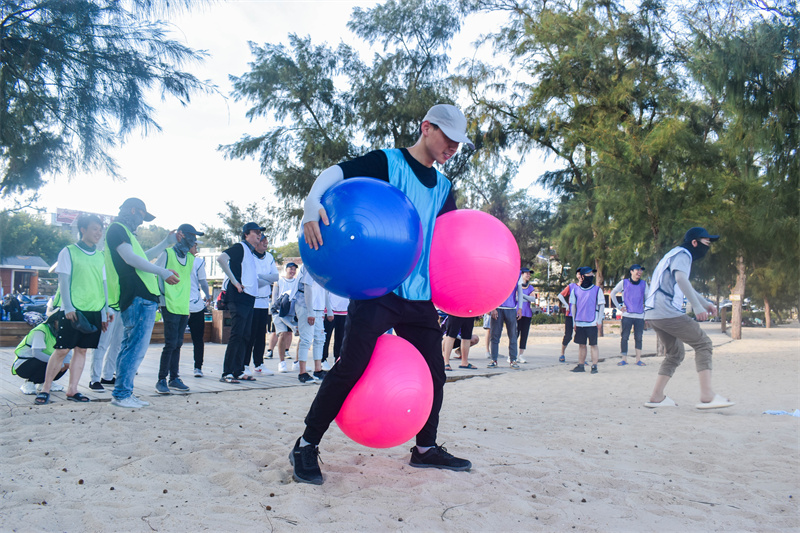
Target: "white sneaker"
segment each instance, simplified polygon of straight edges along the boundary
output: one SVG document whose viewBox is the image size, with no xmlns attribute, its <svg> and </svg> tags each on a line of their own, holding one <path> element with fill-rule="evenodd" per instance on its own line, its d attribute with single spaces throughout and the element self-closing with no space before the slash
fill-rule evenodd
<svg viewBox="0 0 800 533">
<path fill-rule="evenodd" d="M 203 373 L 201 369 L 197 368 L 195 368 L 194 371 L 194 377 L 203 377 Z"/>
<path fill-rule="evenodd" d="M 141 399 L 138 397 L 134 395 L 131 395 L 131 399 L 132 398 L 142 406 L 144 407 L 146 406 L 150 406 L 150 403 L 146 401 Z"/>
<path fill-rule="evenodd" d="M 25 381 L 20 387 L 21 392 L 26 395 L 33 395 L 37 394 L 37 385 L 30 381 Z"/>
<path fill-rule="evenodd" d="M 523 364 L 527 363 L 527 361 L 521 356 L 517 358 L 517 362 Z"/>
<path fill-rule="evenodd" d="M 250 367 L 248 364 L 247 368 L 246 366 L 242 375 L 251 376 L 253 375 Z"/>
<path fill-rule="evenodd" d="M 267 368 L 262 366 L 261 370 L 258 370 L 260 376 L 270 376 L 275 374 L 273 371 Z"/>
<path fill-rule="evenodd" d="M 111 400 L 111 404 L 117 406 L 125 408 L 136 409 L 141 408 L 143 405 L 132 396 L 126 398 L 121 400 L 115 399 L 117 398 Z"/>
<path fill-rule="evenodd" d="M 330 371 L 331 367 L 331 366 L 326 359 L 325 361 L 322 362 L 322 370 L 327 371 L 325 372 Z"/>
<path fill-rule="evenodd" d="M 66 389 L 65 388 L 64 386 L 54 381 L 51 385 L 50 392 L 62 392 Z M 40 393 L 43 387 L 43 384 L 36 384 L 36 390 Z"/>
<path fill-rule="evenodd" d="M 288 372 L 286 362 L 284 361 L 280 361 L 278 367 L 278 372 L 280 373 L 284 373 Z"/>
<path fill-rule="evenodd" d="M 254 371 L 259 374 L 263 373 L 264 369 L 265 369 L 264 364 L 262 364 L 260 365 L 255 367 Z"/>
<path fill-rule="evenodd" d="M 299 363 L 298 361 L 294 361 L 292 365 L 292 371 L 298 371 L 299 369 Z"/>
</svg>

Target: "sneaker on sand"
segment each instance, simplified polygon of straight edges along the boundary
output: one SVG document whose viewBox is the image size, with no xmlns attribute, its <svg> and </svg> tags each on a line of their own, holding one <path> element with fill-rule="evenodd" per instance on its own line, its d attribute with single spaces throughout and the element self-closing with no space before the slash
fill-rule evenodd
<svg viewBox="0 0 800 533">
<path fill-rule="evenodd" d="M 166 379 L 159 379 L 155 386 L 155 390 L 158 394 L 162 394 L 166 395 L 171 394 Z"/>
<path fill-rule="evenodd" d="M 579 373 L 581 372 L 585 372 L 585 370 L 584 365 L 579 363 L 576 367 L 571 370 L 571 372 Z"/>
<path fill-rule="evenodd" d="M 91 391 L 99 393 L 105 392 L 105 388 L 103 386 L 100 382 L 90 382 L 89 387 Z"/>
<path fill-rule="evenodd" d="M 322 362 L 322 370 L 326 372 L 331 370 L 331 365 L 329 364 L 327 360 L 326 360 Z"/>
<path fill-rule="evenodd" d="M 265 367 L 263 363 L 262 364 L 257 366 L 254 368 L 254 372 L 258 374 L 261 374 Z"/>
<path fill-rule="evenodd" d="M 487 368 L 497 368 L 498 366 L 497 362 L 495 361 L 491 361 L 487 366 Z"/>
<path fill-rule="evenodd" d="M 465 459 L 458 458 L 447 452 L 446 447 L 435 445 L 424 453 L 420 453 L 415 445 L 411 450 L 411 458 L 409 462 L 410 466 L 420 468 L 437 468 L 458 471 L 467 471 L 471 469 L 471 462 Z"/>
<path fill-rule="evenodd" d="M 30 381 L 25 381 L 20 387 L 21 392 L 26 395 L 33 395 L 37 394 L 37 388 L 36 384 Z"/>
<path fill-rule="evenodd" d="M 272 350 L 268 350 L 265 356 L 267 359 L 271 359 L 274 357 L 273 352 Z"/>
<path fill-rule="evenodd" d="M 109 380 L 107 380 L 103 378 L 101 378 L 100 383 L 104 385 L 114 385 L 115 383 L 115 377 L 113 377 Z"/>
<path fill-rule="evenodd" d="M 201 369 L 199 368 L 195 368 L 193 373 L 194 377 L 198 378 L 203 377 L 203 373 Z"/>
<path fill-rule="evenodd" d="M 292 369 L 290 369 L 294 372 L 299 370 L 299 363 L 298 361 L 294 361 L 292 365 Z"/>
<path fill-rule="evenodd" d="M 284 373 L 288 372 L 286 362 L 284 361 L 280 361 L 278 367 L 278 372 L 280 373 Z"/>
<path fill-rule="evenodd" d="M 514 369 L 518 369 L 520 368 L 519 364 L 515 361 L 510 363 L 510 368 Z"/>
<path fill-rule="evenodd" d="M 523 357 L 519 356 L 517 359 L 517 362 L 521 364 L 526 364 L 527 362 Z"/>
<path fill-rule="evenodd" d="M 312 376 L 313 377 L 318 380 L 323 380 L 325 377 L 327 373 L 324 369 L 320 371 L 315 371 Z"/>
<path fill-rule="evenodd" d="M 120 407 L 134 409 L 141 408 L 143 405 L 138 401 L 131 396 L 128 397 L 121 400 L 115 398 L 111 400 L 110 404 Z"/>
<path fill-rule="evenodd" d="M 298 374 L 298 379 L 301 383 L 305 384 L 314 383 L 318 381 L 318 380 L 313 377 L 309 374 L 308 373 Z"/>
<path fill-rule="evenodd" d="M 317 446 L 311 445 L 300 447 L 300 438 L 298 438 L 294 447 L 290 453 L 289 460 L 293 467 L 293 479 L 298 482 L 320 485 L 324 482 L 318 462 L 319 450 Z"/>
<path fill-rule="evenodd" d="M 139 403 L 142 407 L 150 406 L 150 403 L 132 394 L 130 398 Z"/>
<path fill-rule="evenodd" d="M 262 376 L 270 376 L 275 374 L 275 372 L 267 368 L 263 365 L 261 365 L 261 370 L 257 370 L 258 374 Z"/>
<path fill-rule="evenodd" d="M 246 366 L 242 375 L 251 376 L 253 375 L 253 373 L 249 365 L 247 367 Z"/>
<path fill-rule="evenodd" d="M 168 384 L 169 389 L 178 391 L 179 392 L 189 392 L 190 388 L 182 382 L 181 378 L 176 378 L 169 381 Z"/>
<path fill-rule="evenodd" d="M 591 368 L 591 374 L 597 374 L 598 372 L 597 365 L 592 365 Z"/>
</svg>

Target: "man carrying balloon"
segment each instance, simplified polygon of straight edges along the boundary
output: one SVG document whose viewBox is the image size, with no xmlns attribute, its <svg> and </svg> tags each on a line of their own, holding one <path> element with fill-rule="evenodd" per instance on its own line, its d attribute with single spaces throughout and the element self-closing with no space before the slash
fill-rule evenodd
<svg viewBox="0 0 800 533">
<path fill-rule="evenodd" d="M 319 252 L 334 253 L 337 241 L 322 238 L 335 217 L 323 206 L 323 194 L 331 188 L 352 178 L 362 177 L 385 181 L 405 194 L 419 217 L 408 217 L 410 232 L 419 231 L 418 247 L 411 252 L 417 257 L 400 283 L 374 295 L 368 287 L 363 294 L 344 294 L 351 297 L 340 359 L 323 381 L 305 420 L 306 427 L 302 437 L 298 438 L 290 455 L 294 480 L 322 485 L 323 479 L 318 463 L 318 446 L 324 434 L 337 416 L 372 359 L 379 337 L 391 328 L 421 353 L 432 379 L 432 400 L 429 414 L 416 435 L 416 446 L 412 449 L 410 465 L 421 468 L 441 468 L 465 472 L 471 468 L 471 462 L 453 456 L 435 442 L 446 377 L 441 352 L 441 336 L 437 313 L 431 300 L 430 257 L 434 227 L 439 216 L 456 209 L 451 182 L 433 167 L 434 162 L 443 164 L 457 152 L 460 142 L 475 148 L 466 136 L 466 117 L 453 105 L 440 104 L 432 107 L 421 123 L 419 140 L 410 148 L 373 151 L 363 156 L 328 168 L 318 177 L 305 203 L 301 244 L 305 262 L 310 265 L 311 256 Z M 385 208 L 372 194 L 362 193 L 340 203 L 362 203 L 365 210 L 381 210 Z M 346 275 L 345 268 L 338 272 L 314 274 L 329 291 Z M 390 249 L 373 246 L 366 252 L 379 258 L 386 256 L 388 268 L 395 263 Z M 346 238 L 356 242 L 359 238 L 354 232 Z M 376 279 L 372 285 L 387 285 Z"/>
</svg>

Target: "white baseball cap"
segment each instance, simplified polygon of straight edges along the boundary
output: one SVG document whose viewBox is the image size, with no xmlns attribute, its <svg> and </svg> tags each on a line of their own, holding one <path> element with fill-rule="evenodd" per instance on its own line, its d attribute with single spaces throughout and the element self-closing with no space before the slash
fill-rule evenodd
<svg viewBox="0 0 800 533">
<path fill-rule="evenodd" d="M 448 138 L 454 141 L 467 144 L 470 148 L 474 150 L 475 146 L 468 138 L 466 134 L 467 121 L 463 113 L 457 107 L 447 104 L 437 104 L 430 108 L 423 119 L 423 122 L 427 121 L 439 127 Z"/>
</svg>

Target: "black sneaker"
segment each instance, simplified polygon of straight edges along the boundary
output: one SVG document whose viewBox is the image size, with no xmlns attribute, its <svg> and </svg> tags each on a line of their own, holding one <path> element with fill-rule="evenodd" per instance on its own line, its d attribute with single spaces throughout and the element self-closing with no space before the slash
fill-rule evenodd
<svg viewBox="0 0 800 533">
<path fill-rule="evenodd" d="M 100 383 L 104 385 L 115 385 L 115 377 L 112 377 L 112 379 L 108 380 L 101 378 Z"/>
<path fill-rule="evenodd" d="M 302 384 L 314 383 L 317 381 L 308 373 L 298 374 L 298 379 Z"/>
<path fill-rule="evenodd" d="M 319 380 L 323 380 L 327 373 L 327 371 L 323 370 L 319 370 L 321 371 L 316 371 L 313 373 L 313 377 Z"/>
<path fill-rule="evenodd" d="M 272 350 L 268 350 L 267 353 L 266 358 L 268 359 L 272 359 L 274 357 L 273 352 Z"/>
<path fill-rule="evenodd" d="M 90 382 L 89 387 L 92 391 L 100 393 L 105 392 L 105 388 L 103 386 L 100 382 Z"/>
<path fill-rule="evenodd" d="M 323 484 L 323 477 L 318 462 L 319 450 L 317 446 L 311 445 L 300 447 L 300 438 L 298 438 L 294 447 L 289 456 L 289 460 L 293 467 L 293 479 L 298 482 L 314 484 L 319 485 Z"/>
<path fill-rule="evenodd" d="M 595 374 L 598 373 L 597 365 L 592 365 L 591 368 L 591 374 Z"/>
<path fill-rule="evenodd" d="M 585 372 L 585 370 L 584 365 L 579 363 L 576 367 L 571 370 L 571 372 L 575 372 L 577 373 L 581 372 Z"/>
<path fill-rule="evenodd" d="M 411 450 L 411 458 L 409 463 L 412 467 L 423 468 L 437 468 L 458 471 L 467 471 L 471 469 L 471 462 L 465 459 L 457 458 L 451 454 L 442 446 L 435 445 L 424 453 L 420 453 L 415 445 Z"/>
</svg>

